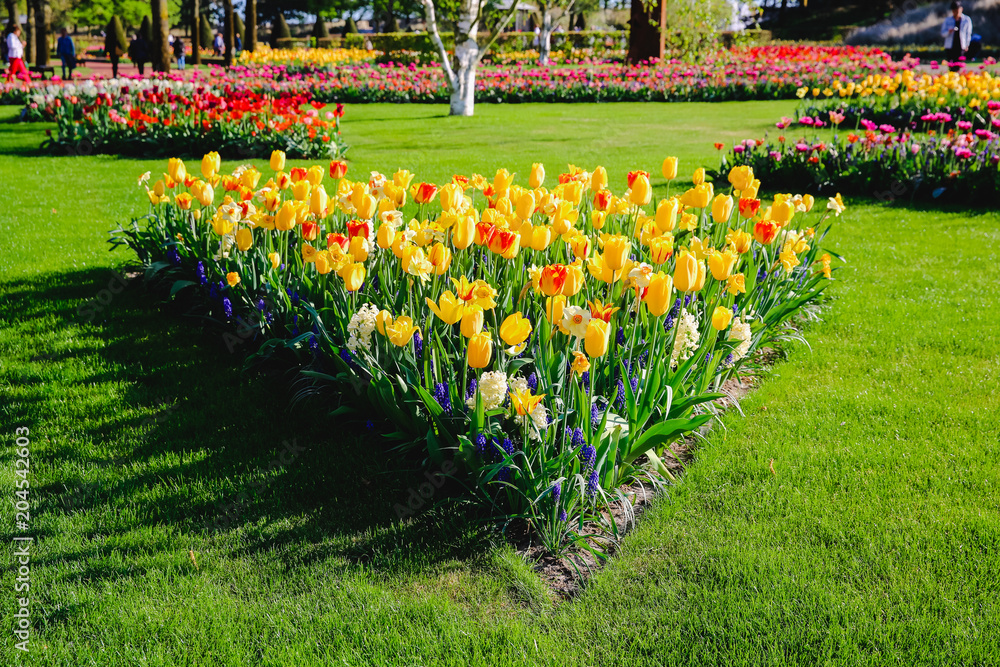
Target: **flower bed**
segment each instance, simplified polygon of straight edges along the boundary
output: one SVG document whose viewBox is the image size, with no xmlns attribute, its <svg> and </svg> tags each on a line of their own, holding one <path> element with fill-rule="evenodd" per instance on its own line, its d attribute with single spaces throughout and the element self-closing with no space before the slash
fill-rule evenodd
<svg viewBox="0 0 1000 667">
<path fill-rule="evenodd" d="M 712 101 L 791 98 L 803 87 L 822 89 L 874 73 L 891 75 L 916 66 L 917 60 L 894 62 L 876 48 L 767 46 L 734 48 L 711 53 L 697 63 L 675 60 L 642 66 L 608 63 L 582 52 L 569 55 L 570 61 L 579 60 L 589 63 L 540 67 L 525 61 L 524 54 L 498 55 L 497 66 L 485 63 L 477 78 L 477 100 L 497 102 L 693 101 Z M 261 51 L 231 70 L 215 69 L 202 83 L 215 92 L 227 85 L 233 90 L 247 89 L 262 95 L 294 94 L 329 102 L 448 102 L 449 90 L 440 68 L 418 64 L 412 54 L 381 56 L 393 62 L 359 62 L 368 51 L 320 49 L 291 51 Z M 4 84 L 0 89 L 0 102 L 25 104 L 43 106 L 29 98 L 36 95 L 61 96 L 52 82 L 37 82 L 27 87 L 22 84 Z M 154 78 L 163 83 L 180 77 Z M 96 82 L 89 85 L 99 88 L 104 84 Z M 78 84 L 63 84 L 67 89 Z"/>
<path fill-rule="evenodd" d="M 802 86 L 827 86 L 838 80 L 856 78 L 873 71 L 892 73 L 913 66 L 913 61 L 893 62 L 878 50 L 822 47 L 753 47 L 725 50 L 708 56 L 700 64 L 674 60 L 647 66 L 616 65 L 544 67 L 524 64 L 499 68 L 484 67 L 478 74 L 476 100 L 490 102 L 708 101 L 791 98 Z M 444 102 L 449 98 L 446 82 L 439 68 L 410 65 L 368 64 L 338 68 L 334 71 L 294 75 L 271 68 L 259 73 L 249 68 L 237 74 L 251 86 L 270 86 L 275 78 L 287 86 L 309 88 L 319 99 L 342 102 Z"/>
<path fill-rule="evenodd" d="M 640 171 L 629 173 L 629 189 L 619 195 L 607 189 L 608 175 L 601 166 L 589 172 L 573 167 L 553 180 L 538 164 L 520 186 L 505 168 L 488 179 L 476 174 L 439 185 L 422 182 L 406 170 L 352 182 L 343 161 L 285 172 L 284 154 L 274 153 L 269 175 L 248 164 L 223 177 L 216 154 L 205 155 L 198 177 L 172 158 L 163 178 L 147 185 L 150 213 L 119 230 L 112 242 L 132 248 L 148 269 L 146 275 L 199 313 L 230 329 L 229 340 L 258 342 L 260 357 L 293 353 L 305 367 L 304 376 L 340 389 L 334 408 L 384 426 L 384 442 L 434 465 L 453 460 L 471 493 L 503 516 L 525 519 L 553 554 L 584 543 L 583 528 L 596 521 L 613 530 L 605 511 L 624 485 L 639 477 L 662 479 L 671 444 L 708 422 L 718 390 L 760 346 L 788 334 L 787 321 L 815 301 L 831 279 L 831 256 L 821 250 L 826 215 L 844 210 L 838 196 L 817 215 L 811 197 L 778 196 L 769 206 L 755 197 L 760 184 L 749 169 L 733 170 L 724 194 L 696 172 L 697 186 L 670 199 L 652 201 L 649 175 Z M 663 176 L 676 178 L 676 159 L 665 160 Z"/>
<path fill-rule="evenodd" d="M 901 198 L 959 202 L 965 204 L 995 204 L 1000 196 L 1000 140 L 995 132 L 983 129 L 972 132 L 950 130 L 940 133 L 916 134 L 887 127 L 836 136 L 832 141 L 804 138 L 794 142 L 781 137 L 774 143 L 756 139 L 739 143 L 723 161 L 722 170 L 734 165 L 748 165 L 763 178 L 799 189 L 816 193 L 842 192 L 875 197 L 885 201 Z"/>
<path fill-rule="evenodd" d="M 857 81 L 837 82 L 826 88 L 801 88 L 797 93 L 803 100 L 796 114 L 798 123 L 809 126 L 839 124 L 856 129 L 873 129 L 862 124 L 866 122 L 878 125 L 890 125 L 897 129 L 925 130 L 946 128 L 971 129 L 1000 129 L 1000 79 L 989 71 L 967 71 L 932 75 L 906 71 L 891 75 L 873 74 Z M 787 126 L 792 119 L 781 119 L 779 127 Z"/>
<path fill-rule="evenodd" d="M 37 107 L 46 119 L 56 120 L 57 128 L 43 147 L 58 153 L 105 153 L 150 156 L 166 154 L 197 155 L 202 153 L 206 144 L 215 146 L 224 157 L 241 159 L 266 156 L 276 146 L 297 158 L 337 158 L 347 150 L 340 137 L 339 119 L 344 113 L 341 105 L 334 112 L 319 113 L 326 103 L 310 102 L 309 94 L 284 92 L 271 96 L 225 85 L 217 92 L 200 86 L 171 85 L 162 87 L 155 83 L 134 89 L 127 83 L 120 83 L 114 91 L 96 92 L 91 98 L 64 94 L 45 101 L 45 107 Z"/>
</svg>

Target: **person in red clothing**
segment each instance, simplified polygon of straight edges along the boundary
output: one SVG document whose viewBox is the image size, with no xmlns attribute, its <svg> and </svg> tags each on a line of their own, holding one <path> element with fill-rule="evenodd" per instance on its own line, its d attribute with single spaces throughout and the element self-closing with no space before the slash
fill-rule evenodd
<svg viewBox="0 0 1000 667">
<path fill-rule="evenodd" d="M 6 79 L 9 81 L 18 76 L 21 75 L 26 82 L 30 82 L 30 76 L 23 60 L 23 45 L 19 38 L 21 31 L 21 27 L 16 24 L 6 38 L 7 54 L 9 62 Z"/>
</svg>

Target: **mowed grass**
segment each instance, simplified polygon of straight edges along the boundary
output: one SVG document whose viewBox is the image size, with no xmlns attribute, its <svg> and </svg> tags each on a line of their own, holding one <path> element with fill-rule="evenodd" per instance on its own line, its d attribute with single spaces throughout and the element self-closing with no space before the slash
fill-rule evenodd
<svg viewBox="0 0 1000 667">
<path fill-rule="evenodd" d="M 13 428 L 30 427 L 32 479 L 31 654 L 13 650 L 13 559 L 6 548 L 0 664 L 75 665 L 547 664 L 994 665 L 1000 645 L 1000 528 L 998 382 L 1000 216 L 993 212 L 941 211 L 856 203 L 839 222 L 828 243 L 847 257 L 820 322 L 806 331 L 812 348 L 796 347 L 759 388 L 710 435 L 681 482 L 648 513 L 610 564 L 571 602 L 555 602 L 528 565 L 445 504 L 398 521 L 394 507 L 423 481 L 423 472 L 387 456 L 372 437 L 325 416 L 321 408 L 291 410 L 282 378 L 249 378 L 220 338 L 152 304 L 140 287 L 103 296 L 126 254 L 106 252 L 106 231 L 145 207 L 135 176 L 165 163 L 104 157 L 54 158 L 33 155 L 45 127 L 2 124 L 0 128 L 0 292 L 0 411 L 5 445 L 0 456 L 3 539 L 14 538 Z M 719 159 L 711 142 L 760 136 L 795 103 L 478 106 L 475 119 L 446 119 L 440 106 L 349 106 L 343 134 L 352 145 L 351 176 L 406 167 L 429 182 L 504 166 L 522 173 L 541 160 L 553 179 L 566 163 L 606 166 L 619 189 L 629 168 L 657 173 L 663 155 L 680 155 L 683 175 Z M 78 309 L 88 302 L 97 314 L 90 322 Z"/>
</svg>

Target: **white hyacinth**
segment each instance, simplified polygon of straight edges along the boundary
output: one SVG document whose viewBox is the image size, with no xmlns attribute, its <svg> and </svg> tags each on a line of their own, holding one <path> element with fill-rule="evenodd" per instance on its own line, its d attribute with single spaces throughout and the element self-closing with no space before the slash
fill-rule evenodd
<svg viewBox="0 0 1000 667">
<path fill-rule="evenodd" d="M 506 374 L 501 371 L 485 372 L 481 377 L 478 386 L 478 392 L 482 395 L 485 410 L 492 410 L 498 408 L 505 400 L 508 390 L 508 383 Z M 467 405 L 470 409 L 474 409 L 476 404 L 476 397 L 474 395 L 467 400 Z"/>
<path fill-rule="evenodd" d="M 348 325 L 347 329 L 350 335 L 347 346 L 352 353 L 356 353 L 359 347 L 363 347 L 367 351 L 371 351 L 371 341 L 373 332 L 376 327 L 376 319 L 379 312 L 378 308 L 371 304 L 364 304 L 352 317 Z"/>
<path fill-rule="evenodd" d="M 738 360 L 744 358 L 749 351 L 752 336 L 750 324 L 745 322 L 738 317 L 733 320 L 729 334 L 728 339 L 734 341 L 740 341 L 740 344 L 734 349 L 732 353 L 734 360 Z"/>
<path fill-rule="evenodd" d="M 674 346 L 671 357 L 671 367 L 677 366 L 679 360 L 687 360 L 697 348 L 699 340 L 698 322 L 694 315 L 688 311 L 684 310 L 681 314 L 677 326 L 678 328 Z"/>
</svg>

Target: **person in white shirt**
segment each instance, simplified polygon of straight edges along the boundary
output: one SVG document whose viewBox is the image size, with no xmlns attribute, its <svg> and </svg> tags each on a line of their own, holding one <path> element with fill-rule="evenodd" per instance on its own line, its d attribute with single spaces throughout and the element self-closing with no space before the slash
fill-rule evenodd
<svg viewBox="0 0 1000 667">
<path fill-rule="evenodd" d="M 30 82 L 30 76 L 23 60 L 23 45 L 19 38 L 21 31 L 20 25 L 15 25 L 12 30 L 6 37 L 7 55 L 9 62 L 7 71 L 6 80 L 10 81 L 17 76 L 21 76 L 26 82 Z"/>
<path fill-rule="evenodd" d="M 947 17 L 942 26 L 941 33 L 944 40 L 944 46 L 947 60 L 951 62 L 951 69 L 955 72 L 959 67 L 959 62 L 965 55 L 968 50 L 971 41 L 973 28 L 971 19 L 963 13 L 963 8 L 961 2 L 956 1 L 951 3 L 952 15 Z"/>
</svg>

